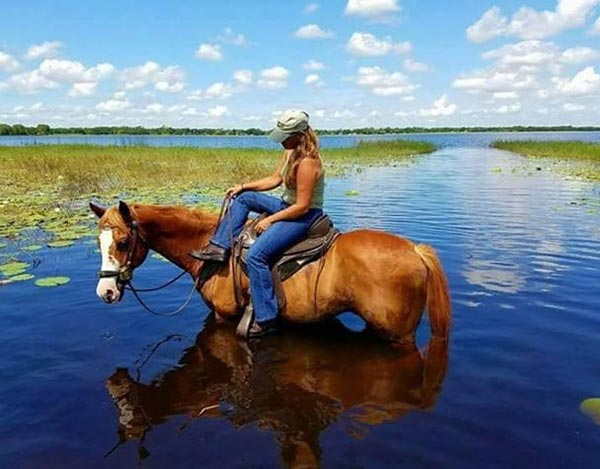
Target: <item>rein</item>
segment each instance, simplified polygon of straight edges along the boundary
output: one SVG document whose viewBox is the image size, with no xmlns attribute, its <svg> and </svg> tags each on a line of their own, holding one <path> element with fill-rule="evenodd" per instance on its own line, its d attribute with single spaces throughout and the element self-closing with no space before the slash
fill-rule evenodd
<svg viewBox="0 0 600 469">
<path fill-rule="evenodd" d="M 187 273 L 185 270 L 172 279 L 160 286 L 152 288 L 136 289 L 132 283 L 133 273 L 132 262 L 133 254 L 137 246 L 138 240 L 147 246 L 146 242 L 139 232 L 138 227 L 138 222 L 132 219 L 131 226 L 131 240 L 126 259 L 125 265 L 117 271 L 100 270 L 98 274 L 99 278 L 116 278 L 117 287 L 123 289 L 130 290 L 140 305 L 150 313 L 159 316 L 173 316 L 180 313 L 189 303 L 198 285 L 199 277 L 195 280 L 191 290 L 183 304 L 170 313 L 162 313 L 154 310 L 146 305 L 139 295 L 139 292 L 146 292 L 157 291 L 173 284 Z"/>
</svg>

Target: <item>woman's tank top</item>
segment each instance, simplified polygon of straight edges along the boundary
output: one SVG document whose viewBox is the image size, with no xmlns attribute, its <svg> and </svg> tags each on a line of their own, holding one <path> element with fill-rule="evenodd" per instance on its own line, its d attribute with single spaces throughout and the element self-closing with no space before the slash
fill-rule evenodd
<svg viewBox="0 0 600 469">
<path fill-rule="evenodd" d="M 282 199 L 290 205 L 295 203 L 297 194 L 295 187 L 289 187 L 286 183 L 287 174 L 290 168 L 289 161 L 289 154 L 282 169 L 281 174 L 283 181 L 283 189 Z M 322 165 L 322 168 L 321 173 L 315 183 L 312 196 L 310 208 L 323 208 L 324 194 L 324 170 Z M 321 165 L 322 161 L 319 155 L 321 161 Z"/>
</svg>

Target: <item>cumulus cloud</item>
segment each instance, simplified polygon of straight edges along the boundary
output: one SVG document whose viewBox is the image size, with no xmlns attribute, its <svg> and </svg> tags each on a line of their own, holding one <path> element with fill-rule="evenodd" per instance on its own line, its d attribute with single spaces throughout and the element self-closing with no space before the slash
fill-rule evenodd
<svg viewBox="0 0 600 469">
<path fill-rule="evenodd" d="M 4 71 L 11 72 L 19 68 L 19 62 L 12 56 L 4 52 L 0 51 L 0 71 Z"/>
<path fill-rule="evenodd" d="M 101 112 L 113 113 L 115 112 L 122 111 L 128 109 L 131 105 L 130 101 L 126 99 L 122 100 L 112 99 L 102 102 L 98 103 L 95 107 L 95 109 Z"/>
<path fill-rule="evenodd" d="M 569 103 L 565 103 L 564 105 L 563 103 L 563 109 L 568 112 L 576 112 L 580 111 L 585 110 L 585 106 L 580 104 Z"/>
<path fill-rule="evenodd" d="M 74 83 L 71 88 L 67 94 L 70 97 L 85 97 L 94 95 L 97 89 L 99 82 L 83 82 L 81 83 Z"/>
<path fill-rule="evenodd" d="M 305 84 L 309 86 L 316 87 L 320 87 L 324 86 L 324 83 L 318 74 L 310 74 L 306 76 L 305 80 Z"/>
<path fill-rule="evenodd" d="M 207 111 L 208 116 L 217 118 L 229 115 L 229 111 L 227 107 L 223 105 L 219 105 L 212 108 L 209 108 Z"/>
<path fill-rule="evenodd" d="M 155 90 L 159 91 L 175 93 L 181 92 L 186 87 L 185 78 L 185 74 L 180 66 L 168 66 L 163 68 L 158 63 L 151 61 L 147 61 L 144 65 L 138 66 L 125 69 L 118 74 L 119 80 L 123 82 L 126 90 L 135 90 L 149 85 L 153 85 Z"/>
<path fill-rule="evenodd" d="M 247 40 L 243 34 L 234 32 L 230 27 L 224 28 L 224 33 L 216 38 L 221 42 L 234 45 L 240 47 L 248 45 Z"/>
<path fill-rule="evenodd" d="M 314 3 L 310 3 L 305 6 L 304 11 L 305 14 L 311 14 L 317 11 L 320 7 L 321 6 L 317 3 L 313 2 Z"/>
<path fill-rule="evenodd" d="M 449 102 L 446 93 L 439 98 L 433 102 L 433 106 L 431 108 L 421 109 L 419 112 L 421 116 L 428 117 L 432 117 L 447 116 L 451 115 L 455 113 L 457 109 L 457 105 Z"/>
<path fill-rule="evenodd" d="M 589 66 L 579 72 L 572 78 L 554 77 L 552 81 L 554 82 L 557 91 L 563 95 L 572 96 L 596 95 L 600 94 L 600 74 L 596 74 L 594 67 Z"/>
<path fill-rule="evenodd" d="M 345 15 L 353 15 L 373 20 L 387 20 L 392 16 L 400 12 L 400 7 L 398 4 L 398 0 L 348 0 L 345 9 Z"/>
<path fill-rule="evenodd" d="M 221 49 L 221 45 L 216 44 L 201 43 L 197 50 L 195 54 L 198 59 L 204 60 L 219 61 L 223 59 L 223 55 Z"/>
<path fill-rule="evenodd" d="M 354 55 L 369 57 L 380 56 L 391 54 L 402 54 L 410 52 L 412 45 L 409 41 L 395 43 L 389 36 L 379 39 L 370 33 L 362 32 L 354 32 L 346 45 L 346 50 L 350 53 Z"/>
<path fill-rule="evenodd" d="M 598 17 L 593 26 L 590 32 L 595 35 L 600 35 L 600 17 Z"/>
<path fill-rule="evenodd" d="M 518 102 L 514 102 L 516 103 L 506 104 L 501 106 L 497 108 L 494 112 L 498 114 L 506 114 L 515 113 L 521 110 L 521 104 Z"/>
<path fill-rule="evenodd" d="M 324 69 L 325 67 L 323 63 L 315 60 L 309 60 L 303 64 L 303 68 L 308 71 L 319 71 Z"/>
<path fill-rule="evenodd" d="M 409 94 L 418 87 L 410 83 L 407 77 L 400 72 L 389 73 L 384 69 L 375 65 L 374 67 L 359 67 L 355 80 L 358 85 L 369 88 L 373 94 L 380 96 L 388 96 Z"/>
<path fill-rule="evenodd" d="M 281 66 L 276 66 L 271 68 L 262 70 L 260 73 L 260 77 L 257 83 L 259 87 L 270 89 L 278 89 L 287 87 L 287 80 L 290 74 L 288 70 Z"/>
<path fill-rule="evenodd" d="M 403 65 L 405 70 L 409 72 L 424 72 L 429 70 L 429 67 L 424 63 L 416 61 L 411 58 L 408 58 L 404 60 Z"/>
<path fill-rule="evenodd" d="M 321 27 L 316 24 L 309 24 L 299 28 L 299 29 L 295 31 L 294 36 L 298 38 L 305 39 L 325 39 L 332 38 L 334 35 L 332 31 L 323 30 Z"/>
<path fill-rule="evenodd" d="M 249 85 L 252 83 L 253 77 L 253 72 L 249 70 L 245 69 L 239 69 L 241 70 L 236 70 L 233 75 L 233 79 L 237 82 L 242 85 Z"/>
<path fill-rule="evenodd" d="M 583 26 L 589 16 L 600 2 L 600 0 L 558 0 L 555 10 L 551 11 L 546 10 L 540 11 L 527 7 L 522 7 L 509 19 L 502 15 L 500 8 L 494 6 L 485 12 L 479 20 L 467 29 L 467 38 L 473 42 L 484 42 L 494 37 L 511 35 L 526 39 L 540 39 L 556 35 L 565 30 Z"/>
<path fill-rule="evenodd" d="M 35 45 L 30 46 L 25 55 L 25 59 L 32 60 L 44 58 L 52 58 L 58 56 L 59 50 L 63 45 L 60 41 L 48 41 L 41 44 Z"/>
<path fill-rule="evenodd" d="M 508 92 L 534 88 L 536 85 L 536 79 L 534 75 L 530 73 L 521 71 L 507 71 L 494 67 L 483 70 L 479 70 L 466 74 L 460 76 L 453 81 L 452 86 L 459 89 L 462 89 L 471 94 L 476 94 L 484 92 L 489 93 Z"/>
</svg>

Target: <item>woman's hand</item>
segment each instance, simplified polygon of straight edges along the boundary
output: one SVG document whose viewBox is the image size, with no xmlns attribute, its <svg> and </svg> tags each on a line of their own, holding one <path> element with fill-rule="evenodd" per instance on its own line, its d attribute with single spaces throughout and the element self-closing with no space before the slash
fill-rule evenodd
<svg viewBox="0 0 600 469">
<path fill-rule="evenodd" d="M 226 190 L 226 196 L 233 197 L 244 190 L 243 184 L 236 184 Z"/>
<path fill-rule="evenodd" d="M 266 217 L 258 222 L 255 226 L 255 231 L 259 234 L 260 234 L 265 231 L 271 226 L 273 222 L 268 218 L 270 217 Z"/>
</svg>

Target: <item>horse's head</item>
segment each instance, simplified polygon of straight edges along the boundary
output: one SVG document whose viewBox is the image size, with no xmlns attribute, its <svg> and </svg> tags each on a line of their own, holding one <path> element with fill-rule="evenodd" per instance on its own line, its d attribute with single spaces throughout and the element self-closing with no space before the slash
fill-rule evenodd
<svg viewBox="0 0 600 469">
<path fill-rule="evenodd" d="M 107 209 L 90 202 L 90 209 L 100 218 L 99 225 L 100 231 L 99 242 L 102 258 L 102 263 L 96 292 L 101 299 L 110 304 L 118 302 L 122 299 L 125 285 L 131 280 L 133 271 L 138 266 L 144 261 L 148 252 L 148 247 L 139 229 L 138 221 L 134 213 L 126 203 L 120 202 L 117 207 Z"/>
</svg>

